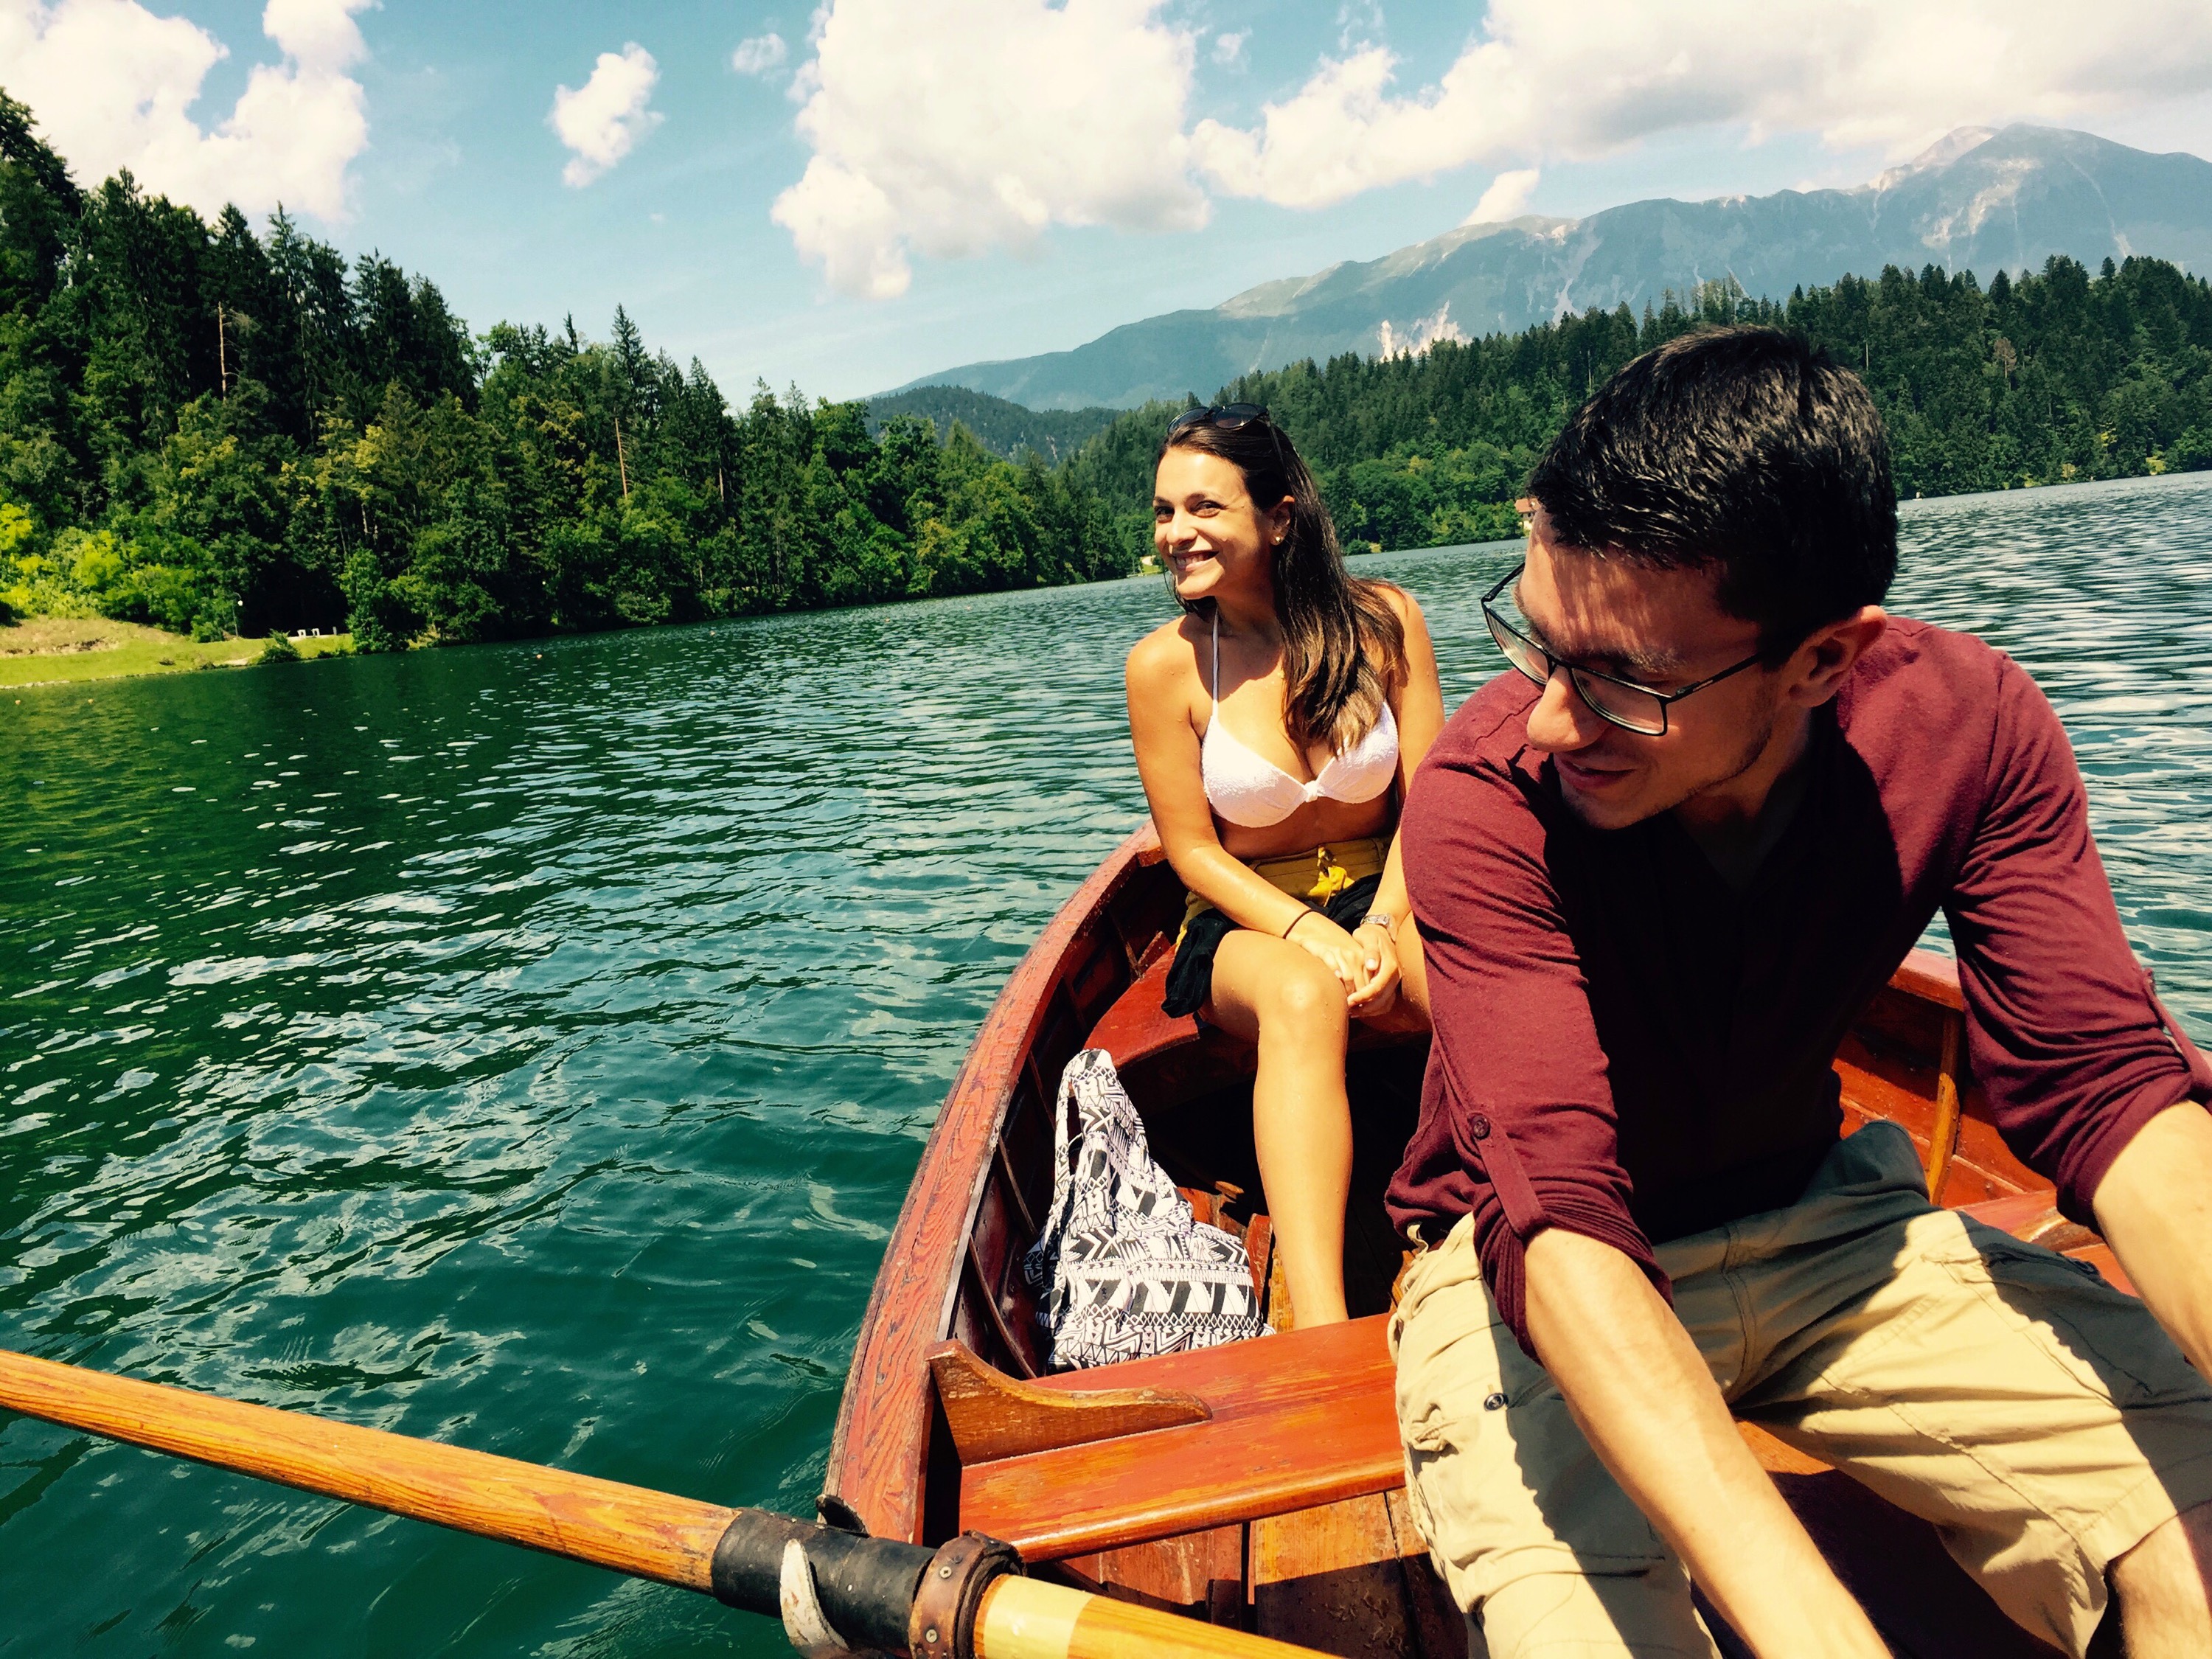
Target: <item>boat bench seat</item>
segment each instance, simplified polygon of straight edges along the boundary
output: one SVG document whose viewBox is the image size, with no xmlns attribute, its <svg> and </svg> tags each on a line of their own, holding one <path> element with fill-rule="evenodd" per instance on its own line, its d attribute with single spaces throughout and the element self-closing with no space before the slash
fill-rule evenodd
<svg viewBox="0 0 2212 1659">
<path fill-rule="evenodd" d="M 1085 1048 L 1105 1049 L 1118 1070 L 1125 1071 L 1139 1061 L 1200 1040 L 1202 1029 L 1194 1016 L 1171 1017 L 1162 1011 L 1162 1006 L 1173 950 L 1161 951 L 1155 960 L 1130 984 L 1101 1017 L 1085 1043 Z"/>
<path fill-rule="evenodd" d="M 1060 1559 L 1293 1512 L 1402 1487 L 1406 1472 L 1395 1413 L 1394 1372 L 1385 1339 L 1386 1314 L 1331 1326 L 1286 1332 L 1267 1339 L 1020 1382 L 991 1373 L 959 1344 L 943 1344 L 932 1356 L 961 1464 L 959 1525 L 1012 1543 L 1030 1562 Z M 1765 1468 L 1800 1474 L 1823 1467 L 1746 1424 L 1745 1433 Z M 1088 1431 L 1103 1437 L 1052 1443 Z"/>
<path fill-rule="evenodd" d="M 931 1358 L 961 1467 L 959 1525 L 1012 1543 L 1030 1562 L 1056 1559 L 1294 1511 L 1403 1485 L 1384 1314 L 1360 1320 L 1018 1383 L 990 1371 L 958 1344 L 941 1344 Z M 1092 1433 L 1085 1422 L 1095 1413 L 1105 1437 L 1066 1438 Z"/>
<path fill-rule="evenodd" d="M 1333 1326 L 1288 1331 L 1261 1340 L 1021 1382 L 1002 1376 L 957 1342 L 933 1349 L 931 1364 L 960 1464 L 959 1525 L 1012 1543 L 1030 1562 L 1059 1559 L 1275 1516 L 1401 1487 L 1405 1477 L 1383 1314 Z M 2056 1216 L 2045 1193 L 2004 1198 L 1967 1207 L 1962 1213 L 2097 1265 L 2113 1283 L 2130 1289 L 2108 1250 L 2094 1235 Z M 1820 1473 L 1827 1466 L 1746 1422 L 1738 1425 L 1764 1468 L 1786 1476 Z"/>
</svg>

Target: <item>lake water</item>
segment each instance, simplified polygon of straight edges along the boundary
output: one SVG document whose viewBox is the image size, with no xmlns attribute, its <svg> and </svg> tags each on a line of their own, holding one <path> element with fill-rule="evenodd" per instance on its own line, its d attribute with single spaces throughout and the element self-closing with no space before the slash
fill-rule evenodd
<svg viewBox="0 0 2212 1659">
<path fill-rule="evenodd" d="M 3 695 L 0 726 L 0 1345 L 721 1501 L 809 1510 L 861 1310 L 922 1140 L 975 1024 L 1042 921 L 1143 811 L 1121 709 L 1121 653 L 1170 609 L 1153 580 L 895 608 Z M 12 1419 L 0 1428 L 0 1655 L 787 1654 L 775 1628 L 687 1595 Z M 2185 1022 L 2212 1028 L 2212 477 L 1914 503 L 1896 609 L 1982 633 L 2025 661 L 2069 718 L 2129 933 Z M 1475 602 L 1516 550 L 1498 545 L 1359 561 L 1413 588 L 1430 614 L 1451 704 L 1496 670 Z"/>
</svg>

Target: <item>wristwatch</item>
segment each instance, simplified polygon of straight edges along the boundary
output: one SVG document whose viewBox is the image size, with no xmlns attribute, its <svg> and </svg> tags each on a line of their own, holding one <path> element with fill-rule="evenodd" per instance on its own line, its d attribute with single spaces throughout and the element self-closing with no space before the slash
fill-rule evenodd
<svg viewBox="0 0 2212 1659">
<path fill-rule="evenodd" d="M 1389 911 L 1371 908 L 1364 915 L 1358 927 L 1374 926 L 1381 927 L 1387 934 L 1394 933 L 1395 919 Z"/>
</svg>

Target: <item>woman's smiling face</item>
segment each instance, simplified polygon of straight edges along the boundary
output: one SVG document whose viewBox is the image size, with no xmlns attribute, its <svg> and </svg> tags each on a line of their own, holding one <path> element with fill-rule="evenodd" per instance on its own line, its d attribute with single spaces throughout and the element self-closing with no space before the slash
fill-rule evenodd
<svg viewBox="0 0 2212 1659">
<path fill-rule="evenodd" d="M 1273 551 L 1290 525 L 1290 499 L 1265 512 L 1255 507 L 1241 471 L 1230 461 L 1193 447 L 1171 447 L 1159 461 L 1154 486 L 1155 545 L 1173 575 L 1177 598 L 1188 603 L 1203 598 L 1241 598 L 1272 604 Z"/>
</svg>

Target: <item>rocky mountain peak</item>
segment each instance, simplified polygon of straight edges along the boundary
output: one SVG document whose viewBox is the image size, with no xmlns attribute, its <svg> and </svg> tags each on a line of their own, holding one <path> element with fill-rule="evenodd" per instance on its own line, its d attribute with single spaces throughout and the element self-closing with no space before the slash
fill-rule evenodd
<svg viewBox="0 0 2212 1659">
<path fill-rule="evenodd" d="M 1668 289 L 1686 294 L 1705 281 L 1733 279 L 1751 295 L 1785 297 L 1794 287 L 1934 264 L 1954 271 L 2038 269 L 2055 253 L 2095 264 L 2140 253 L 2166 258 L 2198 273 L 2212 272 L 2212 163 L 2186 154 L 2154 155 L 2081 132 L 2019 125 L 1999 129 L 1960 128 L 1863 186 L 1686 202 L 1661 198 L 1624 204 L 1577 221 L 1532 216 L 1463 227 L 1382 257 L 1257 285 L 1208 310 L 1184 311 L 1127 325 L 1071 351 L 955 368 L 909 384 L 964 386 L 1042 410 L 1069 410 L 1206 393 L 1245 373 L 1353 351 L 1370 356 L 1428 349 L 1438 342 L 1521 330 L 1571 310 L 1656 304 Z"/>
</svg>

